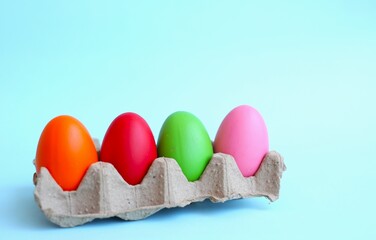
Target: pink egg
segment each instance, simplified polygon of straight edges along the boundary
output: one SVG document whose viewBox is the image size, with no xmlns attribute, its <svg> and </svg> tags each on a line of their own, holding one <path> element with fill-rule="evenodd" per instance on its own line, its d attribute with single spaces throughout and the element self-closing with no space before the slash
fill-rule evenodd
<svg viewBox="0 0 376 240">
<path fill-rule="evenodd" d="M 253 176 L 258 169 L 265 155 L 269 150 L 268 135 L 265 123 L 262 117 L 258 111 L 252 107 L 247 105 L 241 105 L 232 110 L 225 118 L 222 122 L 218 130 L 214 143 L 214 151 L 229 154 L 233 156 L 242 174 L 246 177 Z"/>
</svg>

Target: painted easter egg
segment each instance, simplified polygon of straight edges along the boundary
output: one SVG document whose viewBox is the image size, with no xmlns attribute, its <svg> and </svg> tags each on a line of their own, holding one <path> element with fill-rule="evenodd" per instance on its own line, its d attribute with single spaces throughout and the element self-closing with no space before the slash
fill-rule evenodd
<svg viewBox="0 0 376 240">
<path fill-rule="evenodd" d="M 35 162 L 37 173 L 39 175 L 41 167 L 47 168 L 51 175 L 64 191 L 69 191 L 76 190 L 90 165 L 98 161 L 97 152 L 93 141 L 84 125 L 76 119 L 70 116 L 58 116 L 50 121 L 43 130 L 39 140 L 36 155 Z"/>
<path fill-rule="evenodd" d="M 135 113 L 128 112 L 120 115 L 115 119 L 113 121 L 109 127 L 104 137 L 101 149 L 100 156 L 101 161 L 108 162 L 114 165 L 114 166 L 123 178 L 128 184 L 135 185 L 141 183 L 149 168 L 152 163 L 157 157 L 157 150 L 155 140 L 151 130 L 148 124 L 142 117 Z"/>
<path fill-rule="evenodd" d="M 220 126 L 214 141 L 214 151 L 229 154 L 233 156 L 242 174 L 246 177 L 253 176 L 258 169 L 265 155 L 269 151 L 268 135 L 265 123 L 262 117 L 258 111 L 252 107 L 247 105 L 243 105 L 235 108 L 225 117 Z"/>
<path fill-rule="evenodd" d="M 204 126 L 199 119 L 192 114 L 187 112 L 175 112 L 166 119 L 161 129 L 158 140 L 158 155 L 161 157 L 167 157 L 175 159 L 178 163 L 187 179 L 190 181 L 198 180 L 205 169 L 213 154 L 213 149 L 211 140 Z"/>
</svg>

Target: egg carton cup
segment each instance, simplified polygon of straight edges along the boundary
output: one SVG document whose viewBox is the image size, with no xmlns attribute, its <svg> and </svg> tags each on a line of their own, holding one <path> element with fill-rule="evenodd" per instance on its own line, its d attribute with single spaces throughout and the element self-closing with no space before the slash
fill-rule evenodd
<svg viewBox="0 0 376 240">
<path fill-rule="evenodd" d="M 155 159 L 141 183 L 137 185 L 129 185 L 116 170 L 112 164 L 104 162 L 98 162 L 91 165 L 76 191 L 63 191 L 52 177 L 47 169 L 42 167 L 40 173 L 34 180 L 36 185 L 34 193 L 35 199 L 45 216 L 52 222 L 62 227 L 72 227 L 84 224 L 93 220 L 114 217 L 118 217 L 125 220 L 137 220 L 145 218 L 164 208 L 183 207 L 192 203 L 209 199 L 213 202 L 223 202 L 234 199 L 264 196 L 273 202 L 279 198 L 280 180 L 283 173 L 286 169 L 283 158 L 279 153 L 272 151 L 265 156 L 255 176 L 243 177 L 234 159 L 231 155 L 215 153 L 199 180 L 189 183 L 175 159 L 162 157 Z"/>
</svg>

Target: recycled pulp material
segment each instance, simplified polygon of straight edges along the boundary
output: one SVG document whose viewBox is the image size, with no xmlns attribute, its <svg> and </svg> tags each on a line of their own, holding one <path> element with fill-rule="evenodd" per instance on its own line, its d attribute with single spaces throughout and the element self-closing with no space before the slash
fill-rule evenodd
<svg viewBox="0 0 376 240">
<path fill-rule="evenodd" d="M 279 198 L 280 180 L 286 168 L 282 156 L 275 152 L 269 152 L 265 157 L 256 175 L 248 178 L 243 177 L 232 156 L 220 153 L 214 154 L 200 179 L 194 182 L 188 182 L 175 159 L 160 157 L 155 160 L 141 183 L 133 186 L 125 182 L 111 163 L 99 162 L 91 165 L 76 191 L 63 191 L 51 176 L 48 170 L 42 166 L 40 174 L 36 177 L 35 198 L 39 206 L 49 220 L 62 227 L 71 227 L 83 224 L 98 218 L 107 218 L 116 216 L 125 220 L 137 220 L 145 218 L 164 208 L 183 207 L 193 202 L 203 201 L 208 198 L 213 202 L 222 202 L 233 199 L 262 196 L 274 201 Z"/>
</svg>

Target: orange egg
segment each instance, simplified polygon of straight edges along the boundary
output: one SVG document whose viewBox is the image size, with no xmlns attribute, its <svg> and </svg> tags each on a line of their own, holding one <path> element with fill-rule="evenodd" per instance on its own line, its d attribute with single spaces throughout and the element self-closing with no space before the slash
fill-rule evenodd
<svg viewBox="0 0 376 240">
<path fill-rule="evenodd" d="M 44 129 L 40 137 L 36 154 L 36 169 L 39 174 L 41 167 L 47 168 L 52 176 L 64 191 L 69 191 L 76 190 L 90 165 L 98 161 L 98 157 L 94 143 L 89 133 L 83 124 L 76 119 L 70 116 L 58 116 L 49 122 Z"/>
</svg>

